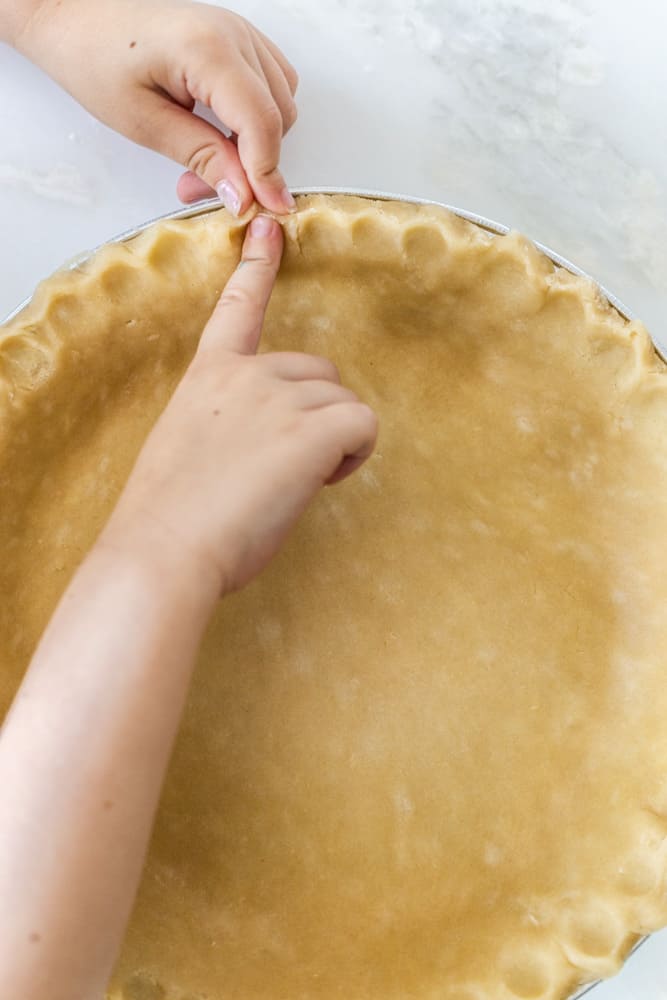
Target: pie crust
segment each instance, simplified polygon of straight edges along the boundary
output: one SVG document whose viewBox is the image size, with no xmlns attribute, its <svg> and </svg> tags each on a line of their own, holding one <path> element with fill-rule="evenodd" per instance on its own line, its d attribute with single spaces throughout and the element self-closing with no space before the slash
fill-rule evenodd
<svg viewBox="0 0 667 1000">
<path fill-rule="evenodd" d="M 285 224 L 286 250 L 263 336 L 263 349 L 303 350 L 332 357 L 346 382 L 377 410 L 382 428 L 376 453 L 355 477 L 321 493 L 269 569 L 246 590 L 221 602 L 206 639 L 166 784 L 140 894 L 108 997 L 122 1000 L 561 1000 L 583 982 L 613 973 L 639 936 L 666 923 L 667 826 L 667 380 L 644 327 L 621 319 L 591 283 L 558 268 L 519 235 L 495 236 L 438 208 L 344 196 L 305 196 Z M 75 271 L 58 273 L 39 286 L 31 305 L 0 331 L 0 716 L 6 710 L 57 598 L 109 513 L 146 435 L 195 350 L 198 336 L 239 256 L 244 226 L 222 212 L 157 224 L 128 243 L 107 246 Z"/>
</svg>

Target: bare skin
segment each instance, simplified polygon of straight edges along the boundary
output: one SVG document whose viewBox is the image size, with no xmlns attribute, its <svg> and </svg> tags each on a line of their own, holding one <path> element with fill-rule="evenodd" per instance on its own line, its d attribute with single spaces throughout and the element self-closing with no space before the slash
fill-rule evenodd
<svg viewBox="0 0 667 1000">
<path fill-rule="evenodd" d="M 254 200 L 279 215 L 295 206 L 279 168 L 281 140 L 297 118 L 294 96 L 299 81 L 295 70 L 275 44 L 243 18 L 227 10 L 181 0 L 0 0 L 0 39 L 8 42 L 47 72 L 95 116 L 124 135 L 181 163 L 189 171 L 179 180 L 178 194 L 185 203 L 218 193 L 226 206 L 236 216 L 247 210 Z M 207 106 L 234 134 L 230 137 L 192 113 L 196 100 Z"/>
<path fill-rule="evenodd" d="M 298 518 L 323 485 L 347 476 L 373 451 L 377 430 L 374 413 L 340 384 L 336 368 L 325 359 L 299 354 L 256 354 L 265 310 L 279 265 L 283 238 L 279 224 L 261 215 L 251 224 L 243 250 L 244 265 L 235 272 L 202 336 L 196 356 L 145 445 L 110 521 L 67 589 L 38 648 L 0 736 L 0 928 L 0 996 L 25 1000 L 90 1000 L 103 995 L 136 892 L 159 795 L 203 631 L 219 597 L 251 580 L 275 554 Z"/>
<path fill-rule="evenodd" d="M 373 450 L 377 429 L 374 414 L 340 383 L 335 367 L 324 359 L 296 354 L 256 355 L 263 319 L 281 256 L 282 230 L 270 217 L 258 216 L 246 236 L 242 267 L 235 272 L 202 336 L 198 352 L 144 448 L 110 521 L 69 585 L 41 641 L 0 734 L 0 997 L 16 1000 L 89 1000 L 102 997 L 119 947 L 138 884 L 161 787 L 203 632 L 217 600 L 257 575 L 281 545 L 296 520 L 322 486 L 349 475 Z M 39 64 L 99 118 L 127 136 L 181 162 L 189 171 L 179 180 L 179 194 L 186 202 L 217 191 L 230 211 L 239 214 L 255 199 L 278 215 L 294 205 L 278 166 L 282 136 L 295 120 L 296 73 L 279 50 L 245 20 L 227 11 L 178 0 L 0 0 L 0 37 Z M 196 99 L 204 103 L 236 134 L 232 140 L 191 113 Z"/>
</svg>

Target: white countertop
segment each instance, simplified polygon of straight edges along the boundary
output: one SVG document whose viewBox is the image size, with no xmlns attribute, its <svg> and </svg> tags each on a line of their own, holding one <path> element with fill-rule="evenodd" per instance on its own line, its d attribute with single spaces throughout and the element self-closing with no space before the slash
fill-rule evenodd
<svg viewBox="0 0 667 1000">
<path fill-rule="evenodd" d="M 239 0 L 233 8 L 253 20 L 283 48 L 301 74 L 299 123 L 284 145 L 283 170 L 291 185 L 370 188 L 424 196 L 463 207 L 515 227 L 553 248 L 595 276 L 643 320 L 662 349 L 667 349 L 667 68 L 664 58 L 667 6 L 657 0 L 368 0 Z M 67 259 L 140 222 L 178 207 L 174 191 L 179 168 L 119 137 L 95 121 L 30 64 L 0 46 L 0 318 L 31 292 L 37 281 Z M 595 1000 L 667 1000 L 667 931 L 655 936 L 634 956 L 620 977 L 593 992 Z"/>
</svg>

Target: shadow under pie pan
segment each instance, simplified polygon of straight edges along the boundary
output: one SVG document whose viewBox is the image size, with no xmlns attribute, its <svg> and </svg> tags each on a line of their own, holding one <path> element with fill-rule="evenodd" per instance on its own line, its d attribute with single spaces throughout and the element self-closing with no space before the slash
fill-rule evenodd
<svg viewBox="0 0 667 1000">
<path fill-rule="evenodd" d="M 559 1000 L 582 996 L 667 919 L 667 756 L 665 663 L 658 650 L 666 648 L 667 383 L 664 365 L 645 330 L 620 302 L 562 257 L 478 215 L 419 199 L 370 191 L 298 190 L 298 212 L 284 221 L 286 251 L 265 324 L 263 347 L 328 355 L 345 382 L 376 409 L 381 429 L 376 452 L 359 473 L 317 498 L 274 563 L 249 588 L 222 601 L 207 634 L 165 788 L 139 896 L 108 996 L 114 1000 Z M 0 328 L 0 470 L 4 507 L 0 529 L 0 716 L 7 709 L 30 654 L 67 580 L 103 525 L 146 435 L 192 356 L 205 319 L 238 260 L 245 224 L 227 216 L 215 201 L 182 210 L 124 234 L 53 275 Z"/>
</svg>

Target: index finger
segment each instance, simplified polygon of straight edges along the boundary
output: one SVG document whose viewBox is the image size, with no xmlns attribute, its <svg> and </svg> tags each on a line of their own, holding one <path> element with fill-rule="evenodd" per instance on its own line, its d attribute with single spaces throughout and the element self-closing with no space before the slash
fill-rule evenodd
<svg viewBox="0 0 667 1000">
<path fill-rule="evenodd" d="M 282 116 L 268 85 L 247 65 L 242 78 L 234 77 L 234 102 L 231 108 L 221 106 L 218 94 L 223 95 L 230 89 L 224 86 L 224 78 L 220 77 L 220 88 L 214 88 L 211 97 L 211 106 L 216 115 L 238 136 L 237 145 L 240 160 L 257 199 L 271 211 L 282 213 L 293 209 L 293 202 L 279 168 L 283 125 Z"/>
<path fill-rule="evenodd" d="M 230 352 L 249 355 L 256 353 L 259 344 L 265 314 L 280 264 L 283 243 L 282 228 L 271 216 L 260 214 L 252 220 L 247 230 L 240 264 L 228 282 L 202 335 L 199 348 L 221 348 Z"/>
</svg>

